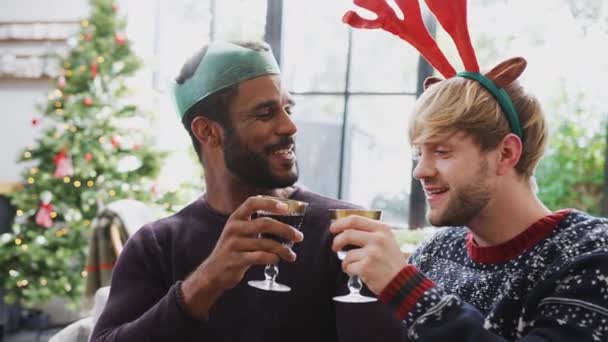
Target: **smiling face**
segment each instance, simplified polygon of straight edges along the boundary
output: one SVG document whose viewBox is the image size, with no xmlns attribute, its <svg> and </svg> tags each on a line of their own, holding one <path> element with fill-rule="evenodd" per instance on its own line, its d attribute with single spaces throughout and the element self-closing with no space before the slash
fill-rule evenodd
<svg viewBox="0 0 608 342">
<path fill-rule="evenodd" d="M 483 153 L 472 137 L 462 132 L 458 132 L 440 141 L 416 145 L 418 163 L 414 171 L 414 177 L 421 181 L 425 193 L 428 206 L 427 219 L 433 226 L 459 226 L 466 225 L 472 220 L 484 209 L 491 199 L 493 185 L 488 159 L 491 152 Z"/>
<path fill-rule="evenodd" d="M 298 169 L 295 151 L 295 143 L 294 139 L 297 129 L 291 117 L 291 110 L 294 103 L 290 96 L 282 86 L 280 78 L 274 75 L 268 75 L 241 82 L 238 91 L 238 95 L 231 104 L 229 108 L 230 121 L 229 126 L 225 131 L 226 135 L 223 150 L 226 167 L 234 174 L 246 182 L 257 187 L 272 189 L 293 185 L 298 180 Z"/>
</svg>

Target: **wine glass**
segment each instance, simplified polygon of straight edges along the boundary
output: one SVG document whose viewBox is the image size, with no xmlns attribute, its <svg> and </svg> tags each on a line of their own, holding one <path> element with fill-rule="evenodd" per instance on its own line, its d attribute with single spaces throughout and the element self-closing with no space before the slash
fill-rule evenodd
<svg viewBox="0 0 608 342">
<path fill-rule="evenodd" d="M 268 196 L 260 196 L 263 198 L 267 198 L 282 202 L 288 206 L 288 213 L 281 215 L 261 210 L 252 215 L 252 219 L 263 217 L 268 217 L 287 224 L 299 230 L 305 214 L 308 203 L 299 201 Z M 277 265 L 266 265 L 264 270 L 265 280 L 250 281 L 247 283 L 251 286 L 262 290 L 280 292 L 288 292 L 291 290 L 289 286 L 276 282 L 276 278 L 279 272 Z M 267 233 L 263 233 L 258 237 L 263 238 L 271 239 L 291 248 L 293 244 L 293 242 L 276 235 Z"/>
<path fill-rule="evenodd" d="M 340 296 L 333 297 L 334 301 L 350 303 L 365 303 L 377 301 L 377 298 L 366 296 L 360 294 L 362 287 L 361 279 L 355 275 L 349 276 L 349 277 L 348 284 L 349 294 Z M 350 216 L 360 216 L 369 218 L 375 220 L 380 220 L 382 212 L 381 210 L 350 209 L 349 209 L 330 209 L 329 212 L 331 221 L 333 222 L 338 219 Z M 348 251 L 360 247 L 353 245 L 347 245 L 337 252 L 337 255 L 340 260 L 344 260 Z"/>
</svg>

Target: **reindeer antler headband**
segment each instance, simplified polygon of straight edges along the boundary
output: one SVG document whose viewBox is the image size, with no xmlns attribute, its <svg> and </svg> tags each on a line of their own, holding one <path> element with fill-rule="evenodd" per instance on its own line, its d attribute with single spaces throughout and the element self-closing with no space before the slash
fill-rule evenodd
<svg viewBox="0 0 608 342">
<path fill-rule="evenodd" d="M 464 72 L 457 73 L 440 49 L 428 31 L 423 20 L 418 0 L 394 0 L 405 16 L 403 20 L 398 18 L 391 7 L 383 0 L 354 0 L 355 4 L 376 14 L 377 18 L 372 20 L 364 19 L 353 11 L 348 11 L 343 17 L 343 22 L 355 28 L 368 29 L 382 29 L 395 35 L 406 41 L 419 51 L 424 58 L 438 71 L 446 78 L 457 76 L 477 81 L 483 87 L 489 91 L 497 101 L 505 114 L 512 132 L 517 135 L 523 140 L 523 133 L 517 113 L 509 96 L 503 87 L 512 82 L 522 73 L 526 65 L 526 61 L 522 58 L 514 58 L 501 63 L 485 75 L 480 73 L 475 53 L 471 41 L 467 25 L 467 0 L 424 0 L 429 8 L 445 31 L 449 34 L 456 46 L 465 68 Z M 435 78 L 425 80 L 425 88 L 440 80 Z"/>
</svg>

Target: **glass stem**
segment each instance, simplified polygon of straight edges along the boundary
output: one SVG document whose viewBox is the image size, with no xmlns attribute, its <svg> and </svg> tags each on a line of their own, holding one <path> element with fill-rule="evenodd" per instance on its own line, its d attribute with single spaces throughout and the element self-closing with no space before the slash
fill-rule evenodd
<svg viewBox="0 0 608 342">
<path fill-rule="evenodd" d="M 270 282 L 273 283 L 274 283 L 277 276 L 279 272 L 277 265 L 266 265 L 265 269 L 264 270 L 265 279 Z"/>
<path fill-rule="evenodd" d="M 351 295 L 359 295 L 362 287 L 362 284 L 359 277 L 357 276 L 350 276 L 348 282 L 348 287 Z"/>
</svg>

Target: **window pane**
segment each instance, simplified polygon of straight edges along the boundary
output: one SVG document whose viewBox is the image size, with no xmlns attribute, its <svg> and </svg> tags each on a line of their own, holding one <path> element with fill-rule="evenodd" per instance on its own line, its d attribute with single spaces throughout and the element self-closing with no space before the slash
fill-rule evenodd
<svg viewBox="0 0 608 342">
<path fill-rule="evenodd" d="M 386 92 L 416 92 L 417 70 L 419 53 L 407 43 L 391 34 L 380 30 L 355 30 L 353 33 L 351 75 L 349 87 L 351 91 Z"/>
<path fill-rule="evenodd" d="M 347 26 L 341 22 L 341 17 L 349 6 L 349 1 L 335 1 L 315 0 L 313 1 L 283 1 L 283 63 L 282 67 L 284 76 L 290 89 L 297 92 L 316 91 L 344 91 L 348 39 L 347 34 Z"/>
<path fill-rule="evenodd" d="M 178 74 L 184 62 L 196 51 L 209 41 L 211 16 L 210 7 L 210 0 L 161 0 L 160 5 L 160 13 L 157 32 L 158 38 L 157 60 L 150 64 L 158 69 L 155 87 L 160 92 L 153 92 L 152 97 L 143 102 L 153 112 L 160 113 L 156 117 L 154 123 L 154 130 L 157 134 L 155 142 L 160 149 L 170 152 L 159 177 L 160 185 L 168 189 L 175 189 L 184 179 L 189 179 L 195 182 L 200 179 L 200 166 L 194 155 L 191 141 L 175 111 L 167 86 Z M 177 173 L 181 177 L 174 177 Z"/>
<path fill-rule="evenodd" d="M 344 101 L 342 96 L 328 96 L 295 96 L 296 104 L 294 108 L 294 119 L 298 127 L 298 132 L 296 137 L 297 149 L 297 156 L 300 173 L 299 183 L 312 190 L 331 197 L 338 197 L 339 158 L 340 154 L 340 146 Z"/>
<path fill-rule="evenodd" d="M 364 206 L 383 210 L 383 220 L 397 226 L 406 224 L 408 215 L 408 205 L 411 177 L 411 155 L 407 135 L 408 116 L 412 109 L 415 100 L 414 96 L 352 96 L 349 101 L 349 111 L 345 158 L 344 187 L 343 194 L 345 199 Z"/>
<path fill-rule="evenodd" d="M 215 0 L 215 16 L 214 31 L 215 29 L 214 39 L 219 40 L 260 40 L 264 39 L 266 16 L 267 0 Z"/>
<path fill-rule="evenodd" d="M 180 69 L 187 58 L 209 41 L 211 16 L 210 7 L 210 0 L 201 1 L 193 0 L 174 0 L 176 1 L 163 0 L 161 3 L 159 22 L 160 29 L 158 30 L 159 48 L 158 54 L 159 70 L 161 74 L 161 84 L 157 86 L 162 89 L 165 85 L 164 82 L 177 76 Z"/>
</svg>

